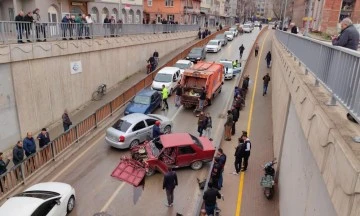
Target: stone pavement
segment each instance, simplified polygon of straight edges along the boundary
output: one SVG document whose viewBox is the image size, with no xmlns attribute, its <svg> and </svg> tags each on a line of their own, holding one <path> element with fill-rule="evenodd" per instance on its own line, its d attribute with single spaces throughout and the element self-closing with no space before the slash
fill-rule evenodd
<svg viewBox="0 0 360 216">
<path fill-rule="evenodd" d="M 236 132 L 231 141 L 222 141 L 221 146 L 227 156 L 227 160 L 223 174 L 224 182 L 221 192 L 224 196 L 224 201 L 220 200 L 217 202 L 221 210 L 221 215 L 231 216 L 229 215 L 258 216 L 274 216 L 279 215 L 278 210 L 278 192 L 276 189 L 273 200 L 267 200 L 263 194 L 262 188 L 260 185 L 260 180 L 264 172 L 261 167 L 264 163 L 273 159 L 272 129 L 272 119 L 271 82 L 270 82 L 267 96 L 262 96 L 263 83 L 262 78 L 267 73 L 271 74 L 271 70 L 266 68 L 265 56 L 267 52 L 271 50 L 271 42 L 273 31 L 270 29 L 263 33 L 258 39 L 260 50 L 258 57 L 254 58 L 254 52 L 252 52 L 247 61 L 247 69 L 243 72 L 250 75 L 250 81 L 249 90 L 246 99 L 246 107 L 240 113 L 240 118 L 236 125 Z M 249 130 L 248 124 L 249 120 L 250 109 L 252 109 L 252 117 L 250 125 L 249 138 L 252 142 L 252 148 L 248 170 L 243 175 L 233 175 L 235 158 L 234 157 L 235 149 L 237 142 L 242 130 Z M 242 196 L 239 191 L 239 184 L 243 183 Z M 259 65 L 256 88 L 254 90 L 256 76 Z M 252 99 L 254 101 L 252 106 Z"/>
</svg>

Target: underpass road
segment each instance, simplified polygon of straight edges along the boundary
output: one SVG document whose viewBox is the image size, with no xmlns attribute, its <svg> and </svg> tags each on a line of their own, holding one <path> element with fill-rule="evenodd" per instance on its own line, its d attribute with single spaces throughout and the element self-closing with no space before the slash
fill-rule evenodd
<svg viewBox="0 0 360 216">
<path fill-rule="evenodd" d="M 104 138 L 105 134 L 101 134 L 82 148 L 75 154 L 65 161 L 62 167 L 54 171 L 51 176 L 48 176 L 44 181 L 57 181 L 71 184 L 75 188 L 77 197 L 75 210 L 69 215 L 74 216 L 83 216 L 92 215 L 97 212 L 104 211 L 114 216 L 137 215 L 176 215 L 176 213 L 192 216 L 192 212 L 196 209 L 197 200 L 201 192 L 199 189 L 196 178 L 202 179 L 206 177 L 210 164 L 206 164 L 201 170 L 195 171 L 188 168 L 184 168 L 176 170 L 178 177 L 179 185 L 175 190 L 174 206 L 170 208 L 165 207 L 166 194 L 162 189 L 163 174 L 158 173 L 146 179 L 144 188 L 140 187 L 136 188 L 111 177 L 110 175 L 119 162 L 121 156 L 129 155 L 129 150 L 118 150 L 110 147 L 105 143 Z M 214 140 L 218 140 L 223 126 L 224 117 L 220 117 L 221 114 L 225 116 L 226 106 L 233 95 L 233 91 L 237 78 L 224 83 L 221 93 L 214 100 L 212 105 L 206 108 L 205 112 L 210 112 L 213 119 L 213 127 L 212 132 Z M 197 129 L 197 118 L 191 110 L 188 110 L 181 107 L 179 111 L 174 105 L 174 96 L 168 99 L 170 109 L 166 111 L 161 111 L 158 109 L 155 113 L 164 115 L 172 119 L 174 123 L 173 132 L 188 132 L 198 136 Z M 229 59 L 234 60 L 239 58 L 239 53 L 238 49 L 241 44 L 244 44 L 245 48 L 243 59 L 247 58 L 250 49 L 258 34 L 257 28 L 253 33 L 240 35 L 233 41 L 228 43 L 218 54 L 208 53 L 206 61 L 218 61 L 221 59 Z M 214 143 L 217 147 L 220 143 Z"/>
</svg>

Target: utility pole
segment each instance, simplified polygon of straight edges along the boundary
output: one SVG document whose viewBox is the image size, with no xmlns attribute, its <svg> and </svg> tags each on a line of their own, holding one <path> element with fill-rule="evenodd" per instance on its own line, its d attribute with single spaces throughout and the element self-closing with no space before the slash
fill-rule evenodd
<svg viewBox="0 0 360 216">
<path fill-rule="evenodd" d="M 307 20 L 305 27 L 305 30 L 303 35 L 306 36 L 308 36 L 308 34 L 310 23 L 310 19 L 312 7 L 313 0 L 308 0 L 308 5 L 309 3 L 308 7 Z"/>
<path fill-rule="evenodd" d="M 284 14 L 283 18 L 282 27 L 282 31 L 284 29 L 286 14 L 286 9 L 288 0 L 285 0 Z"/>
</svg>

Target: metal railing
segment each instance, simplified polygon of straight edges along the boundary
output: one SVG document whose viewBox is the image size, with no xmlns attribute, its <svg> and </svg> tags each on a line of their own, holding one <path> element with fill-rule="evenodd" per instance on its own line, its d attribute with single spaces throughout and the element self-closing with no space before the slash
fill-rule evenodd
<svg viewBox="0 0 360 216">
<path fill-rule="evenodd" d="M 324 42 L 312 39 L 277 30 L 275 36 L 282 43 L 284 47 L 296 57 L 301 63 L 305 65 L 307 72 L 311 72 L 315 77 L 317 86 L 319 82 L 333 95 L 328 105 L 335 105 L 337 101 L 344 106 L 353 117 L 360 123 L 360 53 L 356 51 L 337 46 L 333 46 Z"/>
<path fill-rule="evenodd" d="M 5 44 L 21 42 L 28 42 L 62 40 L 67 40 L 90 39 L 96 37 L 117 37 L 125 35 L 141 34 L 169 33 L 191 31 L 198 31 L 199 25 L 162 24 L 102 24 L 94 23 L 90 24 L 66 23 L 34 23 L 26 22 L 0 21 L 0 44 Z"/>
<path fill-rule="evenodd" d="M 161 68 L 174 65 L 177 60 L 185 58 L 193 47 L 204 46 L 210 40 L 214 38 L 218 33 L 222 33 L 227 29 L 222 29 L 224 30 L 216 32 L 202 40 L 200 40 L 190 47 L 181 52 L 164 65 L 160 67 L 155 71 L 144 78 L 114 99 L 97 110 L 92 114 L 68 130 L 57 137 L 47 145 L 34 154 L 27 158 L 19 164 L 13 167 L 0 176 L 0 200 L 20 186 L 26 183 L 27 179 L 33 175 L 49 163 L 55 161 L 57 157 L 63 153 L 70 147 L 79 141 L 97 127 L 104 121 L 126 104 L 129 101 L 139 92 L 143 89 L 150 86 L 156 74 Z"/>
</svg>

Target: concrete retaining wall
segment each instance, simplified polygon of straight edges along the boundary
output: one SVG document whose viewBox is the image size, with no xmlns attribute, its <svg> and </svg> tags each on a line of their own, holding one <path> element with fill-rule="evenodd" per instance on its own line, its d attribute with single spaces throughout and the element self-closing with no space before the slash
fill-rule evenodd
<svg viewBox="0 0 360 216">
<path fill-rule="evenodd" d="M 360 152 L 359 144 L 355 143 L 351 138 L 360 134 L 360 126 L 349 122 L 346 118 L 346 110 L 341 106 L 328 106 L 324 104 L 330 99 L 330 95 L 322 86 L 316 87 L 314 76 L 304 74 L 305 68 L 298 63 L 283 48 L 274 37 L 272 51 L 273 56 L 272 71 L 273 93 L 272 101 L 273 105 L 274 151 L 279 158 L 279 174 L 280 212 L 284 215 L 340 215 L 353 216 L 360 215 L 360 164 L 359 160 Z"/>
<path fill-rule="evenodd" d="M 9 62 L 14 86 L 21 136 L 24 137 L 27 131 L 38 131 L 42 127 L 50 124 L 60 119 L 65 107 L 70 111 L 76 109 L 90 100 L 92 94 L 100 84 L 104 83 L 111 87 L 135 73 L 141 71 L 145 71 L 146 61 L 155 50 L 159 52 L 160 58 L 192 41 L 196 38 L 197 32 L 182 32 L 171 34 L 137 35 L 113 38 L 73 41 L 61 41 L 20 45 L 14 44 L 0 47 L 0 64 Z M 82 73 L 70 74 L 70 62 L 81 61 L 82 67 Z"/>
</svg>

